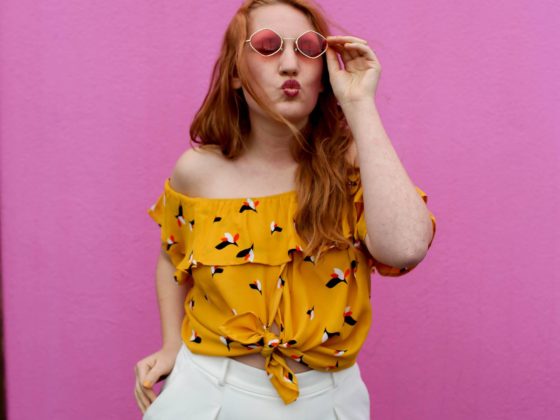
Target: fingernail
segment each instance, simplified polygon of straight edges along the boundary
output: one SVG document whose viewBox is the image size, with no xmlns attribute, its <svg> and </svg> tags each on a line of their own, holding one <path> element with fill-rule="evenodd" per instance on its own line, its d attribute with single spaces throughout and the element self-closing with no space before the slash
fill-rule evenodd
<svg viewBox="0 0 560 420">
<path fill-rule="evenodd" d="M 144 380 L 143 386 L 147 388 L 151 388 L 151 384 L 147 379 L 145 382 Z"/>
</svg>

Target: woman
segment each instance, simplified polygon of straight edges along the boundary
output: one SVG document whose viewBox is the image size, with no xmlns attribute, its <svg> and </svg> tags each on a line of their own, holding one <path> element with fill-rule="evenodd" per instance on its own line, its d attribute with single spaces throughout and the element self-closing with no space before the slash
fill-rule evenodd
<svg viewBox="0 0 560 420">
<path fill-rule="evenodd" d="M 410 271 L 424 258 L 435 234 L 435 219 L 426 206 L 428 196 L 410 181 L 383 128 L 373 100 L 382 67 L 365 40 L 352 36 L 330 36 L 326 22 L 317 8 L 305 0 L 247 0 L 238 10 L 227 30 L 208 94 L 191 127 L 191 140 L 200 145 L 185 152 L 178 160 L 170 178 L 165 181 L 163 192 L 148 213 L 161 226 L 162 249 L 156 274 L 163 334 L 162 349 L 136 363 L 135 398 L 146 419 L 336 419 L 369 419 L 370 401 L 356 359 L 370 328 L 370 276 L 373 269 L 386 276 L 398 276 Z M 152 389 L 154 383 L 167 377 L 159 397 Z"/>
</svg>

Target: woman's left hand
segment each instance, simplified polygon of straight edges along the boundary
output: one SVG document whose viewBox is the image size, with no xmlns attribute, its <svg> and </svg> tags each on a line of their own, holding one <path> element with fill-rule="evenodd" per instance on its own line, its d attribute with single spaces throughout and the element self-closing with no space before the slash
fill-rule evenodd
<svg viewBox="0 0 560 420">
<path fill-rule="evenodd" d="M 381 72 L 381 66 L 375 54 L 365 40 L 351 36 L 328 36 L 327 64 L 329 73 L 330 82 L 336 97 L 341 106 L 364 100 L 373 100 Z M 344 65 L 341 69 L 337 56 L 337 52 L 341 57 Z"/>
</svg>

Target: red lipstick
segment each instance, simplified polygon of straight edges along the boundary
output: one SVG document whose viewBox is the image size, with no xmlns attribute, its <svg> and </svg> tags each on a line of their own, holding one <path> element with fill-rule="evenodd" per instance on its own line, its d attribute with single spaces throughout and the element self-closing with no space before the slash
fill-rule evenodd
<svg viewBox="0 0 560 420">
<path fill-rule="evenodd" d="M 301 88 L 301 86 L 298 81 L 294 79 L 290 79 L 288 80 L 287 80 L 283 83 L 282 88 L 286 96 L 293 97 L 297 96 Z"/>
</svg>

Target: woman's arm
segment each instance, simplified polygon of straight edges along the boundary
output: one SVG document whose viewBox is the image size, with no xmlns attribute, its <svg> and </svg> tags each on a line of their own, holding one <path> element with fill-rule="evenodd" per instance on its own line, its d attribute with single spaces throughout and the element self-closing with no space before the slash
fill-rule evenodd
<svg viewBox="0 0 560 420">
<path fill-rule="evenodd" d="M 368 234 L 364 241 L 369 251 L 377 260 L 394 267 L 402 268 L 418 264 L 426 256 L 429 244 L 433 235 L 432 223 L 428 208 L 416 189 L 398 156 L 384 128 L 374 100 L 365 100 L 345 106 L 343 109 L 357 146 L 361 178 L 363 187 L 364 213 Z"/>
<path fill-rule="evenodd" d="M 192 284 L 191 278 L 182 285 L 177 285 L 173 278 L 175 269 L 168 255 L 162 249 L 157 262 L 156 275 L 156 287 L 161 320 L 162 334 L 162 347 L 178 351 L 182 343 L 181 330 L 182 323 L 184 316 L 184 302 L 187 294 Z"/>
<path fill-rule="evenodd" d="M 364 214 L 368 233 L 364 241 L 371 255 L 378 261 L 397 268 L 409 267 L 418 264 L 425 256 L 433 235 L 432 220 L 428 209 L 412 182 L 400 160 L 384 128 L 375 103 L 375 93 L 381 72 L 381 65 L 376 55 L 363 39 L 351 36 L 328 36 L 329 47 L 327 51 L 327 61 L 330 81 L 336 97 L 339 102 L 355 140 L 358 151 L 360 172 L 363 188 Z M 337 52 L 342 57 L 343 67 L 339 62 Z"/>
</svg>

